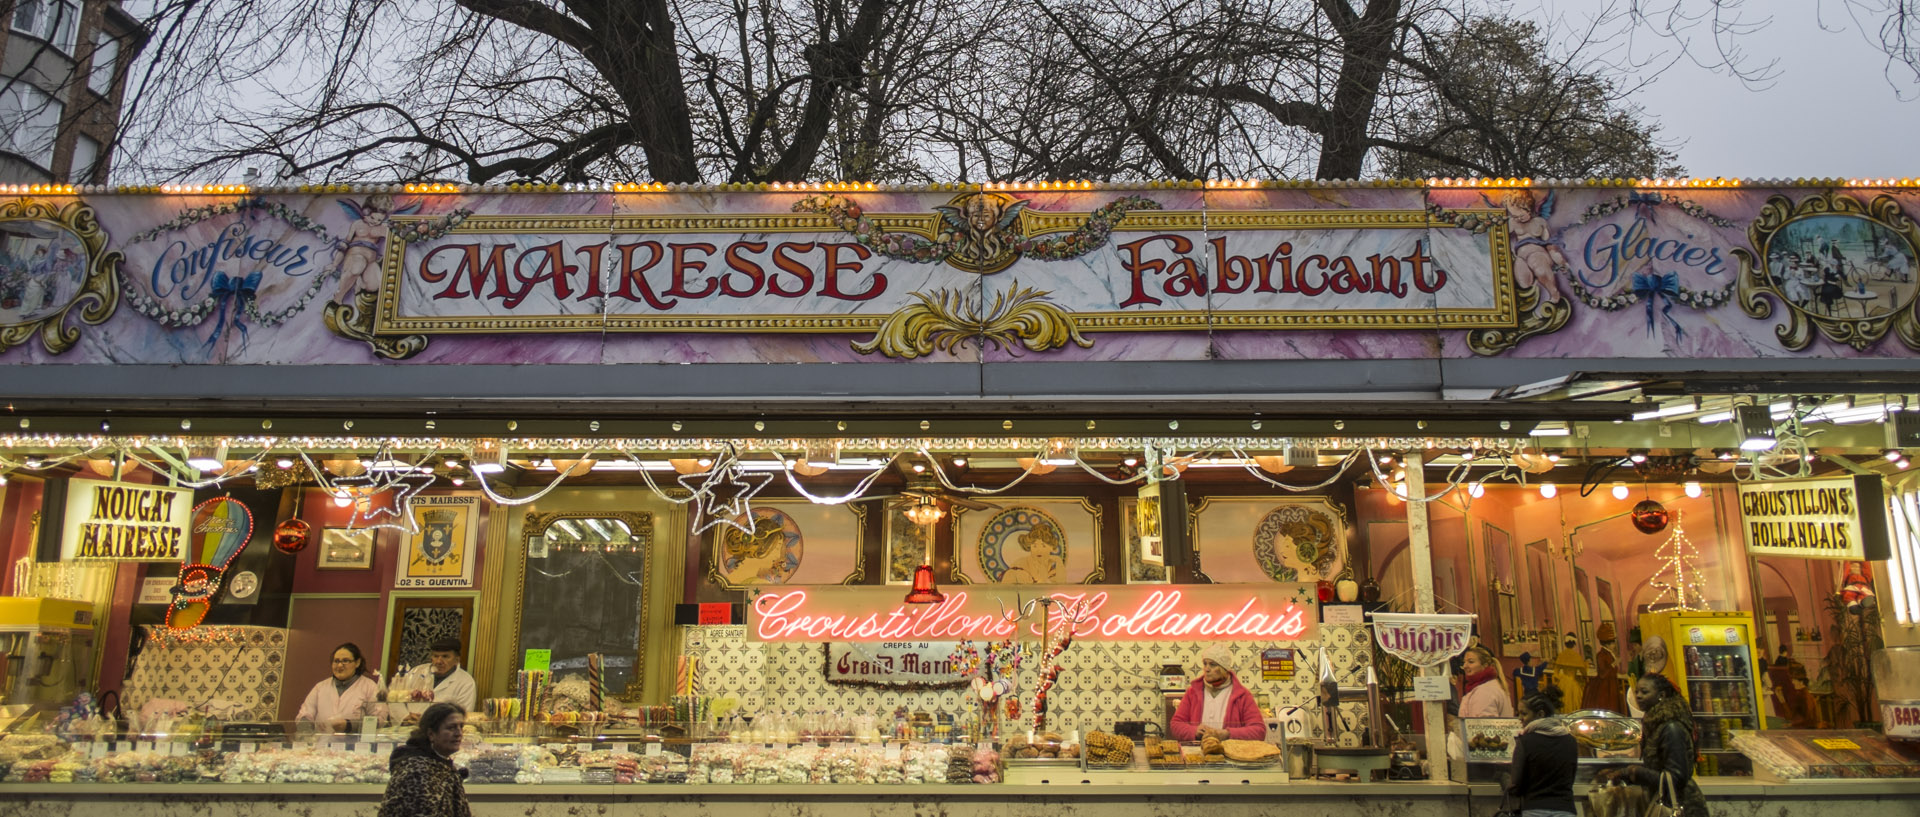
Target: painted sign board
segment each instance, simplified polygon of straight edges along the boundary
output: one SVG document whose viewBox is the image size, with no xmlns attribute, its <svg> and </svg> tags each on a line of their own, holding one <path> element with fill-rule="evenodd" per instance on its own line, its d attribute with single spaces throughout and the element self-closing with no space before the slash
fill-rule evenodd
<svg viewBox="0 0 1920 817">
<path fill-rule="evenodd" d="M 1920 358 L 1920 231 L 1914 187 L 1682 185 L 1648 183 L 1526 187 L 1389 184 L 940 185 L 610 186 L 518 192 L 435 184 L 210 192 L 34 194 L 0 205 L 0 363 L 169 364 L 356 364 L 718 362 L 849 363 L 1473 358 Z"/>
</svg>

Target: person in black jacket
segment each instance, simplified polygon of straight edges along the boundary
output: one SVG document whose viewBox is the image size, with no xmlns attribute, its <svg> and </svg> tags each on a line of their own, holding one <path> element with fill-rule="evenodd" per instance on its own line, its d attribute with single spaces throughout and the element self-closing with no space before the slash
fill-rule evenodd
<svg viewBox="0 0 1920 817">
<path fill-rule="evenodd" d="M 1573 788 L 1577 766 L 1577 744 L 1571 733 L 1557 715 L 1562 693 L 1557 687 L 1543 686 L 1540 690 L 1526 695 L 1521 702 L 1520 713 L 1526 724 L 1514 744 L 1510 779 L 1505 793 L 1520 805 L 1522 817 L 1574 817 Z"/>
<path fill-rule="evenodd" d="M 1703 794 L 1692 776 L 1696 758 L 1693 717 L 1687 702 L 1672 681 L 1664 676 L 1650 672 L 1639 679 L 1634 689 L 1635 703 L 1645 712 L 1640 749 L 1642 764 L 1625 769 L 1604 771 L 1595 777 L 1602 782 L 1616 778 L 1624 779 L 1647 790 L 1651 803 L 1655 798 L 1674 807 L 1678 817 L 1709 817 Z M 1662 796 L 1662 776 L 1668 778 L 1673 794 L 1671 798 Z"/>
</svg>

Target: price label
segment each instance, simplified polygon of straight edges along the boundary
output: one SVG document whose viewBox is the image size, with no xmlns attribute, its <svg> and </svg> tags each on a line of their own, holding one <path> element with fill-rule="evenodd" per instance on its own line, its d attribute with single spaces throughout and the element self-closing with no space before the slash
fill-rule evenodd
<svg viewBox="0 0 1920 817">
<path fill-rule="evenodd" d="M 175 756 L 186 756 L 189 752 L 189 745 L 177 742 L 170 744 L 170 755 Z"/>
<path fill-rule="evenodd" d="M 251 754 L 257 751 L 257 744 L 252 742 L 238 743 L 238 751 L 242 754 Z"/>
<path fill-rule="evenodd" d="M 1364 623 L 1364 606 L 1357 604 L 1326 604 L 1322 606 L 1323 624 L 1330 625 L 1356 625 Z"/>
<path fill-rule="evenodd" d="M 650 757 L 661 755 L 662 748 L 662 744 L 655 742 L 644 743 L 644 755 Z"/>
<path fill-rule="evenodd" d="M 153 753 L 157 751 L 157 745 L 155 741 L 145 741 L 139 743 L 136 751 L 148 753 Z"/>
<path fill-rule="evenodd" d="M 389 754 L 391 751 L 391 744 L 382 742 L 374 744 L 374 753 L 380 755 Z"/>
<path fill-rule="evenodd" d="M 1408 699 L 1418 701 L 1443 701 L 1451 698 L 1451 689 L 1448 677 L 1444 675 L 1433 675 L 1413 677 L 1413 688 Z"/>
<path fill-rule="evenodd" d="M 112 746 L 112 742 L 97 742 L 90 745 L 89 755 L 90 759 L 102 759 L 108 756 Z"/>
<path fill-rule="evenodd" d="M 901 744 L 894 742 L 889 742 L 883 748 L 883 752 L 884 758 L 888 761 L 896 761 L 900 759 L 902 750 Z"/>
<path fill-rule="evenodd" d="M 1826 739 L 1814 739 L 1813 742 L 1821 748 L 1829 750 L 1859 750 L 1861 747 L 1855 742 L 1849 739 L 1841 738 L 1830 738 Z"/>
</svg>

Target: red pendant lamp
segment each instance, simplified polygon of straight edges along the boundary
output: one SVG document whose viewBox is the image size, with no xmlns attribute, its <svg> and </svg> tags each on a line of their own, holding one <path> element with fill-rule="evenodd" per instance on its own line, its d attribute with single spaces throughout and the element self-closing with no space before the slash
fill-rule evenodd
<svg viewBox="0 0 1920 817">
<path fill-rule="evenodd" d="M 943 602 L 947 596 L 938 590 L 933 575 L 932 568 L 928 565 L 923 564 L 916 568 L 913 578 L 911 591 L 905 596 L 904 602 L 910 604 L 930 604 Z"/>
</svg>

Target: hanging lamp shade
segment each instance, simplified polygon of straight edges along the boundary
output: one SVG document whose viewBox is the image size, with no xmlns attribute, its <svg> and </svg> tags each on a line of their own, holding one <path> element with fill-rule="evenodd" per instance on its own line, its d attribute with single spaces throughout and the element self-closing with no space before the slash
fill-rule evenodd
<svg viewBox="0 0 1920 817">
<path fill-rule="evenodd" d="M 946 596 L 938 590 L 934 580 L 932 569 L 929 565 L 924 564 L 917 567 L 914 574 L 911 589 L 904 599 L 905 603 L 914 604 L 932 604 L 944 601 Z"/>
</svg>

